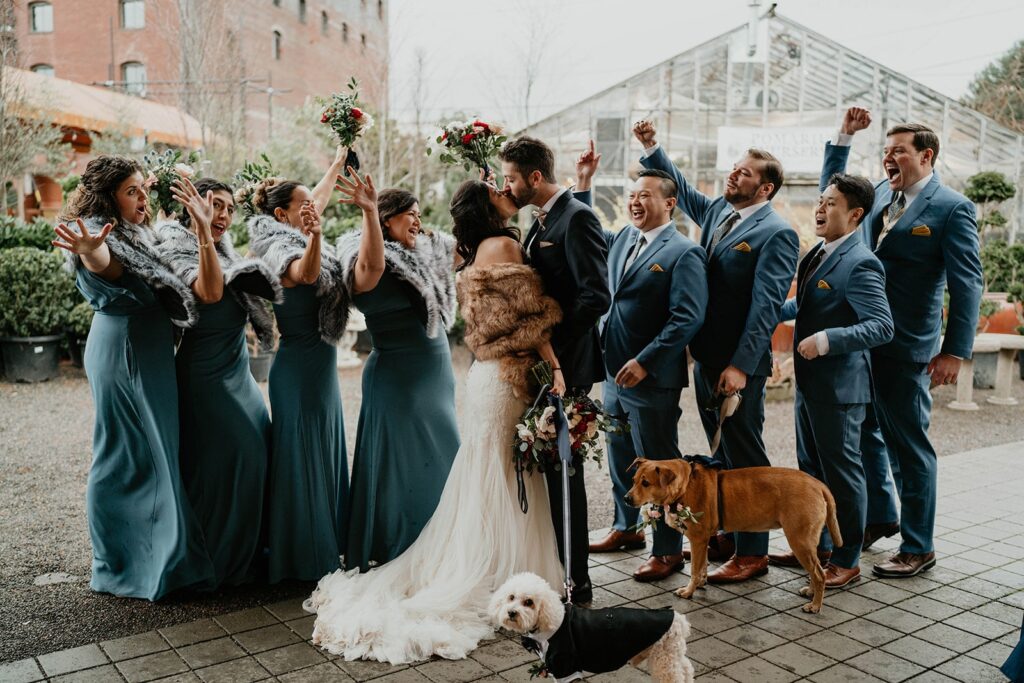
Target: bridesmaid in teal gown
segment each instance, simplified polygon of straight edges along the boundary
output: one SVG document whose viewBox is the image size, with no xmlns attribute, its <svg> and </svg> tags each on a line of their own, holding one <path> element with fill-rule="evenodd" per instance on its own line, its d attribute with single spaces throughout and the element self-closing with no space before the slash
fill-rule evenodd
<svg viewBox="0 0 1024 683">
<path fill-rule="evenodd" d="M 208 228 L 185 213 L 179 221 L 166 221 L 157 226 L 162 257 L 202 300 L 205 289 L 219 289 L 223 295 L 215 302 L 208 296 L 199 306 L 198 323 L 183 334 L 176 358 L 181 428 L 181 472 L 186 489 L 207 542 L 218 585 L 238 585 L 253 578 L 253 562 L 261 548 L 260 535 L 270 437 L 270 417 L 261 393 L 250 372 L 245 327 L 250 321 L 262 346 L 273 347 L 273 321 L 264 300 L 280 299 L 280 282 L 259 259 L 242 259 L 234 249 L 227 229 L 233 220 L 234 202 L 232 187 L 207 177 L 196 182 L 194 191 L 200 196 L 211 195 L 214 212 Z M 197 265 L 212 254 L 223 269 L 222 283 L 203 283 L 197 276 Z"/>
<path fill-rule="evenodd" d="M 249 219 L 250 247 L 280 279 L 284 289 L 284 301 L 273 306 L 281 339 L 269 376 L 272 429 L 267 505 L 264 517 L 268 544 L 268 577 L 271 583 L 286 579 L 315 580 L 339 567 L 345 548 L 345 513 L 348 494 L 348 472 L 344 425 L 336 362 L 336 343 L 344 332 L 349 302 L 334 254 L 321 248 L 320 215 L 328 202 L 344 154 L 339 150 L 339 158 L 312 192 L 298 182 L 272 178 L 257 184 L 251 202 L 258 214 Z"/>
<path fill-rule="evenodd" d="M 344 235 L 338 242 L 338 253 L 355 306 L 363 313 L 374 345 L 363 370 L 361 406 L 352 472 L 346 568 L 363 571 L 396 558 L 417 538 L 437 506 L 460 444 L 455 414 L 454 379 L 446 331 L 454 320 L 453 238 L 443 234 L 421 234 L 418 200 L 406 190 L 384 189 L 376 202 L 371 182 L 342 180 L 345 201 L 362 207 L 364 214 L 363 232 Z"/>
<path fill-rule="evenodd" d="M 179 429 L 172 321 L 187 326 L 195 321 L 194 293 L 157 257 L 154 231 L 147 226 L 147 193 L 139 163 L 123 157 L 101 156 L 89 162 L 60 219 L 78 219 L 75 226 L 59 223 L 53 244 L 70 252 L 69 263 L 74 268 L 79 289 L 95 310 L 84 358 L 95 408 L 93 455 L 87 486 L 86 505 L 93 552 L 91 587 L 95 591 L 155 600 L 179 588 L 211 588 L 214 570 L 179 475 Z"/>
</svg>

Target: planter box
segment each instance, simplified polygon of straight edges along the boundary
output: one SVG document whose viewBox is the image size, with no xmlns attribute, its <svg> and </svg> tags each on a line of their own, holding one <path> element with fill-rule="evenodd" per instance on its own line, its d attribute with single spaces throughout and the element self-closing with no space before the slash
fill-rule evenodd
<svg viewBox="0 0 1024 683">
<path fill-rule="evenodd" d="M 45 381 L 59 375 L 59 356 L 62 335 L 48 335 L 36 337 L 0 337 L 0 351 L 2 355 L 5 380 L 15 382 L 36 382 Z"/>
<path fill-rule="evenodd" d="M 249 356 L 250 371 L 254 378 L 258 382 L 267 382 L 270 370 L 275 354 L 273 353 L 261 353 L 263 354 Z"/>
</svg>

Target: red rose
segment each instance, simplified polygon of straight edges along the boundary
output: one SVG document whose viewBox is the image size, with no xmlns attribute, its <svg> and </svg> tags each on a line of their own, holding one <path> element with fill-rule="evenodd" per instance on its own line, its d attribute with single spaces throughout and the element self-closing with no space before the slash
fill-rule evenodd
<svg viewBox="0 0 1024 683">
<path fill-rule="evenodd" d="M 442 141 L 446 140 L 448 136 L 448 132 L 446 131 L 444 131 L 442 137 L 441 136 Z"/>
<path fill-rule="evenodd" d="M 481 121 L 477 120 L 473 122 L 473 126 L 478 127 L 480 127 L 486 131 L 489 131 L 489 125 Z"/>
<path fill-rule="evenodd" d="M 464 144 L 468 144 L 473 140 L 475 136 L 471 133 L 468 133 L 462 136 L 462 143 Z"/>
<path fill-rule="evenodd" d="M 328 121 L 328 115 L 325 111 L 322 115 L 321 119 L 321 123 L 327 123 Z"/>
<path fill-rule="evenodd" d="M 363 112 L 358 108 L 356 107 L 352 107 L 351 110 L 351 114 L 355 119 L 359 119 L 363 116 Z"/>
</svg>

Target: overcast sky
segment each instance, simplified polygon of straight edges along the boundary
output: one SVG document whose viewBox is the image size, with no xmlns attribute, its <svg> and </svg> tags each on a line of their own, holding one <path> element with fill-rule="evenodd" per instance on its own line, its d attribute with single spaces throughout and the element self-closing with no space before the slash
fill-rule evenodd
<svg viewBox="0 0 1024 683">
<path fill-rule="evenodd" d="M 412 119 L 412 94 L 418 53 L 424 57 L 423 98 L 428 125 L 457 110 L 498 121 L 513 119 L 519 98 L 514 92 L 528 61 L 524 53 L 532 35 L 546 39 L 545 59 L 538 74 L 532 111 L 534 120 L 554 113 L 630 76 L 746 22 L 750 12 L 747 0 L 420 0 L 390 0 L 392 116 L 405 121 Z M 962 97 L 973 75 L 1024 36 L 1024 1 L 1008 0 L 780 0 L 777 12 L 953 98 Z M 762 12 L 772 4 L 762 0 Z"/>
</svg>

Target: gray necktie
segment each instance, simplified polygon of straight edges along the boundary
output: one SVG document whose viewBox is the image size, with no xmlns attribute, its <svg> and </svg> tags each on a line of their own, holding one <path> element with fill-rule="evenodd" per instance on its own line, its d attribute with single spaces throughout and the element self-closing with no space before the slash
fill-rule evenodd
<svg viewBox="0 0 1024 683">
<path fill-rule="evenodd" d="M 883 221 L 883 228 L 879 235 L 876 246 L 880 245 L 883 240 L 902 216 L 906 208 L 906 197 L 903 191 L 898 191 L 895 194 L 892 202 L 888 208 Z"/>
<path fill-rule="evenodd" d="M 641 251 L 646 243 L 646 236 L 642 233 L 637 240 L 624 265 L 622 273 L 624 275 L 635 261 Z"/>
<path fill-rule="evenodd" d="M 709 252 L 713 252 L 717 245 L 731 230 L 740 220 L 740 215 L 738 211 L 733 211 L 718 227 L 713 234 Z"/>
</svg>

